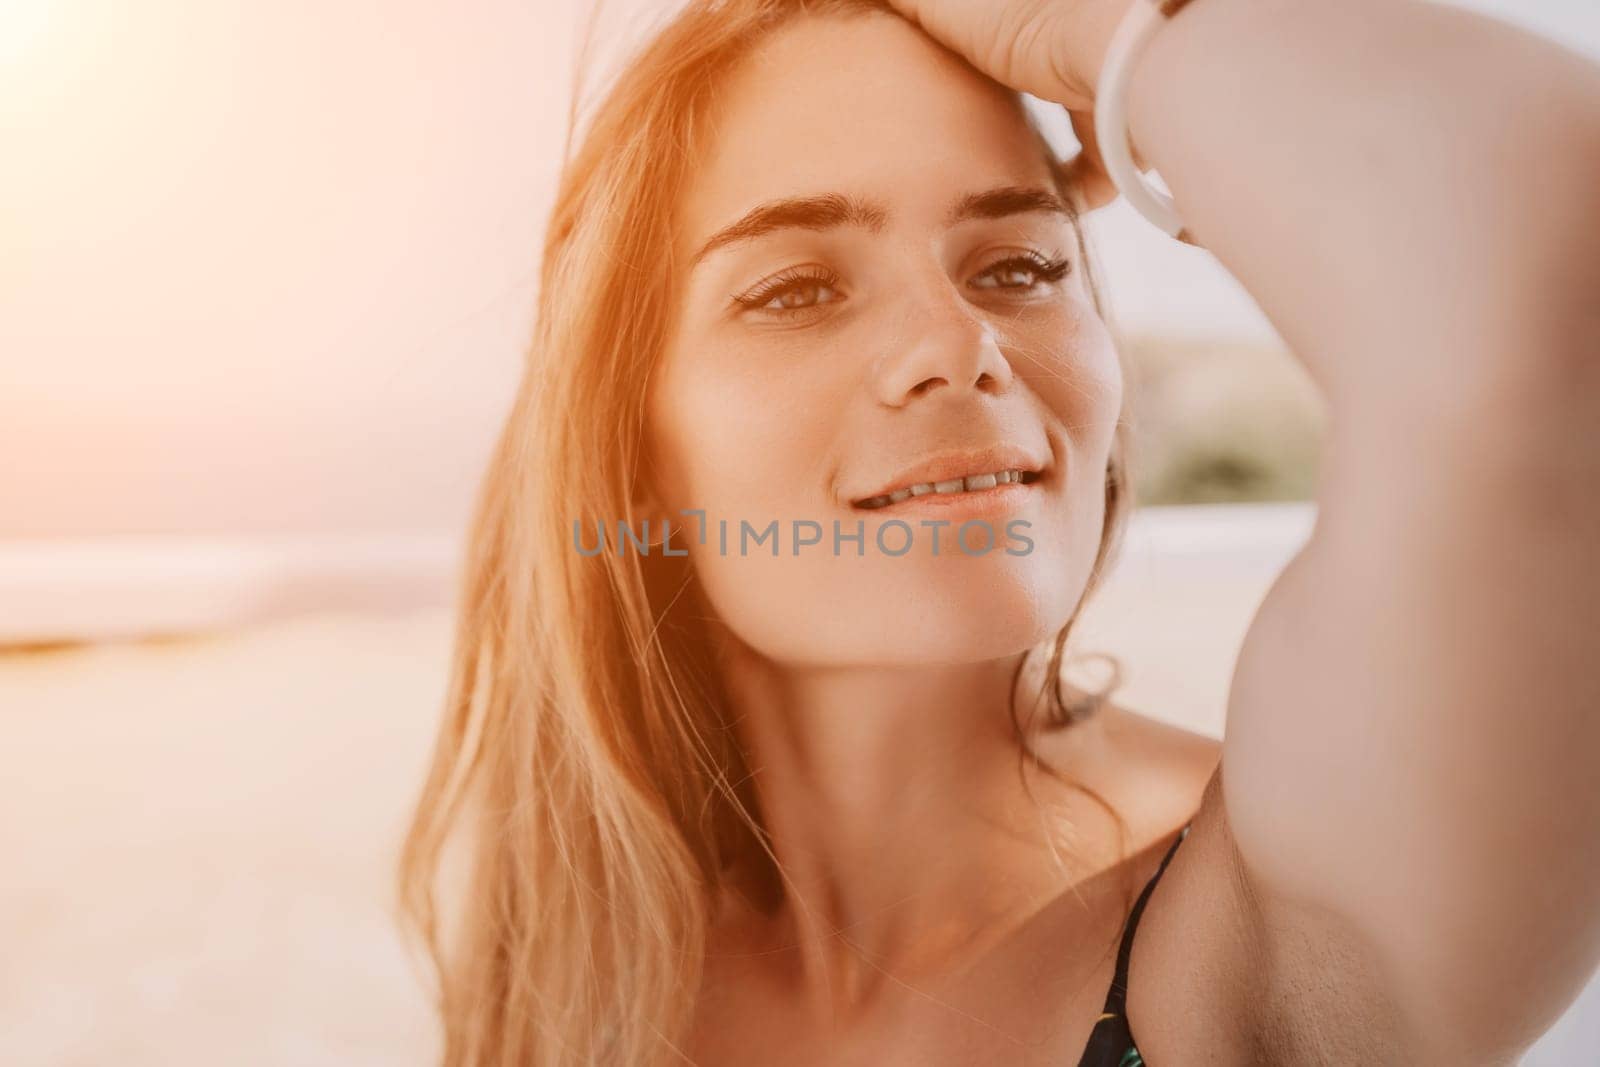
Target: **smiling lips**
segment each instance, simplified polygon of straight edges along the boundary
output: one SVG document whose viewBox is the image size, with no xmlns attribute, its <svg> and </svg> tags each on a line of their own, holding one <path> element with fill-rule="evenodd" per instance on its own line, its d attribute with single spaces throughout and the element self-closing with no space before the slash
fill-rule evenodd
<svg viewBox="0 0 1600 1067">
<path fill-rule="evenodd" d="M 952 495 L 995 488 L 995 486 L 1015 483 L 1029 484 L 1041 477 L 1037 472 L 1020 470 L 1006 470 L 993 473 L 973 475 L 962 478 L 932 482 L 922 482 L 881 495 L 855 502 L 855 506 L 864 509 L 877 509 L 912 497 L 929 494 Z"/>
<path fill-rule="evenodd" d="M 985 491 L 1012 484 L 1027 485 L 1039 480 L 1044 464 L 1022 449 L 1007 445 L 998 445 L 982 449 L 938 453 L 903 470 L 875 493 L 851 501 L 854 508 L 879 509 L 912 498 L 934 494 L 946 496 Z"/>
</svg>

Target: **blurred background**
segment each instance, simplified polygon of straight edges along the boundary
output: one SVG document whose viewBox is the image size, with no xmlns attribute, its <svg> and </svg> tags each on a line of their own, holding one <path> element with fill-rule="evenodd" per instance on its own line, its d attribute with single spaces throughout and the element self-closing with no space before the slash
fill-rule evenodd
<svg viewBox="0 0 1600 1067">
<path fill-rule="evenodd" d="M 530 322 L 541 229 L 560 163 L 575 59 L 590 6 L 569 0 L 480 0 L 467 4 L 142 0 L 0 0 L 0 928 L 0 1064 L 431 1064 L 438 1048 L 425 994 L 393 927 L 389 874 L 443 698 L 458 547 L 480 471 L 511 399 Z M 1146 714 L 1220 737 L 1234 654 L 1262 594 L 1311 529 L 1323 411 L 1317 393 L 1248 296 L 1202 251 L 1167 240 L 1118 203 L 1090 219 L 1136 397 L 1138 511 L 1120 567 L 1083 624 L 1084 646 L 1124 661 L 1123 702 Z M 1600 8 L 1591 0 L 1478 0 L 1477 6 L 1600 59 Z M 1534 1067 L 1600 1063 L 1600 994 L 1594 986 L 1523 1062 Z M 599 16 L 594 70 L 603 72 L 658 3 L 633 0 Z"/>
</svg>

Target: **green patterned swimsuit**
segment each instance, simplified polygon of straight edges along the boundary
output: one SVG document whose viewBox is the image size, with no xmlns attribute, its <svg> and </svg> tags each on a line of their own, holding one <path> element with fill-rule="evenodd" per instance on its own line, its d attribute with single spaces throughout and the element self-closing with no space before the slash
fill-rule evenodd
<svg viewBox="0 0 1600 1067">
<path fill-rule="evenodd" d="M 1178 846 L 1187 836 L 1191 825 L 1185 825 L 1177 838 L 1169 848 L 1157 871 L 1149 880 L 1133 907 L 1125 926 L 1119 950 L 1115 974 L 1102 1013 L 1096 1023 L 1078 1067 L 1144 1067 L 1144 1062 L 1131 1033 L 1126 1015 L 1126 1001 L 1129 963 L 1135 929 L 1146 903 L 1157 881 L 1166 868 Z"/>
</svg>

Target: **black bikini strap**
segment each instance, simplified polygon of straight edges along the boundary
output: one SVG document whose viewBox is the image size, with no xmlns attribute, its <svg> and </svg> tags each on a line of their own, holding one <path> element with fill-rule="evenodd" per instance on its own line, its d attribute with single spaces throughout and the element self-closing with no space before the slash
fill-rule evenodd
<svg viewBox="0 0 1600 1067">
<path fill-rule="evenodd" d="M 1125 926 L 1118 954 L 1116 970 L 1106 1001 L 1105 1011 L 1125 1015 L 1125 1002 L 1134 933 L 1147 901 L 1178 847 L 1188 835 L 1192 823 L 1184 826 L 1167 851 L 1154 875 L 1147 882 L 1133 907 Z"/>
</svg>

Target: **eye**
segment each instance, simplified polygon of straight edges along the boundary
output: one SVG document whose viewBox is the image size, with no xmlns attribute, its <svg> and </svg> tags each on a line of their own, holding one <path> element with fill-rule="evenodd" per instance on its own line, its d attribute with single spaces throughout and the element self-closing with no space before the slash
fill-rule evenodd
<svg viewBox="0 0 1600 1067">
<path fill-rule="evenodd" d="M 765 280 L 749 291 L 733 298 L 735 303 L 745 309 L 779 317 L 803 314 L 811 311 L 823 304 L 836 302 L 844 297 L 837 292 L 839 278 L 835 273 L 821 266 L 807 265 L 787 269 Z"/>
<path fill-rule="evenodd" d="M 1067 257 L 1051 259 L 1033 251 L 1010 256 L 992 264 L 976 277 L 971 284 L 978 288 L 1005 290 L 1029 290 L 1043 283 L 1056 281 L 1067 275 L 1072 263 Z"/>
</svg>

